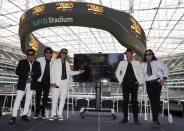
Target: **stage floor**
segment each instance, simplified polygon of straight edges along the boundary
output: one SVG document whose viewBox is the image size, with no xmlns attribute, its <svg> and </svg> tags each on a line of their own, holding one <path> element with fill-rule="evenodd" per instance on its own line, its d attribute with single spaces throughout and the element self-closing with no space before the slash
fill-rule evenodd
<svg viewBox="0 0 184 131">
<path fill-rule="evenodd" d="M 150 130 L 159 131 L 184 131 L 184 118 L 180 117 L 173 117 L 173 123 L 169 123 L 166 116 L 162 118 L 160 115 L 160 119 L 161 127 L 159 128 L 151 128 L 149 122 L 144 120 L 143 117 L 139 117 L 139 119 L 141 123 L 141 125 L 135 125 L 133 122 L 132 116 L 130 116 L 130 119 L 128 123 L 124 124 L 120 124 L 119 122 L 122 118 L 123 114 L 121 113 L 117 113 L 117 119 L 113 120 L 110 113 L 106 112 L 86 112 L 85 118 L 83 119 L 80 118 L 80 115 L 78 111 L 76 111 L 74 117 L 70 111 L 69 119 L 66 119 L 66 112 L 64 112 L 64 120 L 62 121 L 56 120 L 52 121 L 46 120 L 42 120 L 41 118 L 37 119 L 36 120 L 32 118 L 31 121 L 27 122 L 22 121 L 20 116 L 17 118 L 17 122 L 15 124 L 11 125 L 8 124 L 10 117 L 10 115 L 8 115 L 0 117 L 0 130 L 3 131 L 152 131 Z"/>
</svg>

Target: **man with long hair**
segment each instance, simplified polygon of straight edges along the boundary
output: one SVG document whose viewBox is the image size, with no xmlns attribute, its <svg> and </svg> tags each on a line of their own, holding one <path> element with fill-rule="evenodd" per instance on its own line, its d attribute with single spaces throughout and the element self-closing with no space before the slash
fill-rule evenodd
<svg viewBox="0 0 184 131">
<path fill-rule="evenodd" d="M 160 124 L 158 119 L 160 108 L 160 96 L 162 87 L 165 83 L 168 76 L 169 71 L 167 67 L 160 61 L 155 57 L 155 55 L 151 49 L 149 49 L 145 51 L 144 55 L 143 64 L 142 62 L 142 67 L 144 78 L 145 88 L 146 86 L 148 96 L 151 104 L 152 114 L 153 121 L 152 126 L 153 127 L 160 127 Z"/>
<path fill-rule="evenodd" d="M 79 74 L 84 72 L 84 70 L 74 71 L 71 70 L 69 63 L 66 59 L 67 58 L 68 50 L 64 48 L 59 52 L 59 55 L 57 59 L 55 60 L 51 66 L 50 77 L 50 82 L 52 85 L 52 102 L 51 113 L 51 117 L 48 119 L 51 120 L 51 121 L 57 118 L 61 121 L 63 120 L 63 108 L 65 103 L 65 99 L 67 95 L 67 90 L 69 83 L 70 78 L 71 76 Z M 58 111 L 56 113 L 58 102 L 58 98 L 60 98 Z"/>
</svg>

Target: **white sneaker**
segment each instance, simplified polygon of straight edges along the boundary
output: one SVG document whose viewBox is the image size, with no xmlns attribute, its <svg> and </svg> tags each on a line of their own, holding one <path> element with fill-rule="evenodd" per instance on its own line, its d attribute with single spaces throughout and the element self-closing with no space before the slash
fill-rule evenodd
<svg viewBox="0 0 184 131">
<path fill-rule="evenodd" d="M 58 114 L 58 118 L 57 116 L 58 120 L 63 121 L 63 117 L 59 115 Z"/>
<path fill-rule="evenodd" d="M 56 119 L 56 115 L 52 116 L 48 119 L 51 121 L 54 121 L 52 120 Z"/>
<path fill-rule="evenodd" d="M 33 119 L 38 119 L 39 117 L 40 116 L 35 114 L 33 117 Z"/>
</svg>

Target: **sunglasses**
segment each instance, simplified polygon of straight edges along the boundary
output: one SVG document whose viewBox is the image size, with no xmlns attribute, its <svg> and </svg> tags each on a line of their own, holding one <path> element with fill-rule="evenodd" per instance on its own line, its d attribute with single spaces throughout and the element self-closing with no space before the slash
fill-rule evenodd
<svg viewBox="0 0 184 131">
<path fill-rule="evenodd" d="M 151 53 L 149 54 L 145 54 L 145 56 L 151 56 L 153 54 Z"/>
<path fill-rule="evenodd" d="M 47 52 L 49 51 L 45 52 L 46 53 L 51 54 L 53 52 Z"/>
<path fill-rule="evenodd" d="M 27 56 L 34 56 L 34 54 L 27 54 Z"/>
<path fill-rule="evenodd" d="M 62 52 L 62 54 L 67 54 L 67 52 Z"/>
</svg>

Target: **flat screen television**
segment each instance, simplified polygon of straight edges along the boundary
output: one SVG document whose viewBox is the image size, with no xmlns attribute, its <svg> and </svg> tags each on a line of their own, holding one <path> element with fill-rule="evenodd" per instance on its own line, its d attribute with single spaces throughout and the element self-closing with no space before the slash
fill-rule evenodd
<svg viewBox="0 0 184 131">
<path fill-rule="evenodd" d="M 117 77 L 116 79 L 115 72 L 117 67 L 120 61 L 124 60 L 124 54 L 122 53 L 114 53 L 104 54 L 98 53 L 100 54 L 74 54 L 74 70 L 84 69 L 85 71 L 83 74 L 77 75 L 73 77 L 73 80 L 76 82 L 117 82 Z"/>
</svg>

